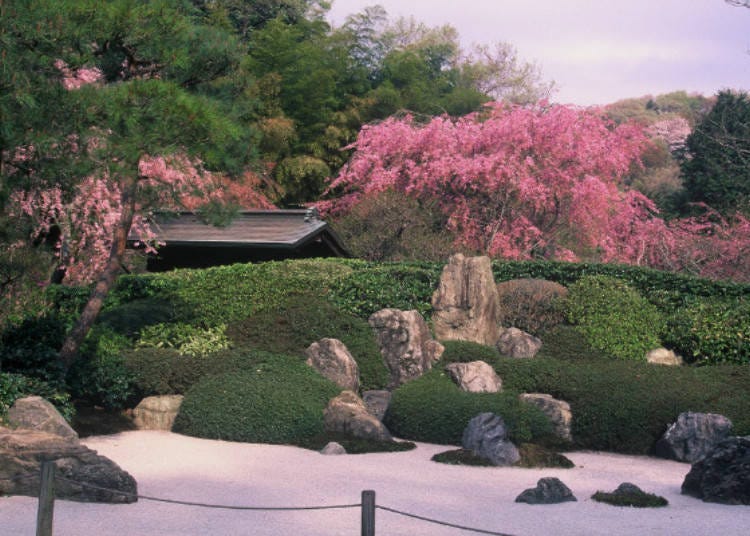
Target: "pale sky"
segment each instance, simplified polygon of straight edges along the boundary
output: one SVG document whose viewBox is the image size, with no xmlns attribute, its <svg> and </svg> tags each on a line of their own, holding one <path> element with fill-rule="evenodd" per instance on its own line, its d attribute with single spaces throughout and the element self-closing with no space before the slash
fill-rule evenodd
<svg viewBox="0 0 750 536">
<path fill-rule="evenodd" d="M 582 105 L 605 104 L 624 98 L 661 94 L 679 90 L 712 95 L 722 89 L 750 90 L 750 8 L 732 6 L 722 0 L 375 0 L 334 0 L 329 19 L 334 25 L 340 25 L 347 15 L 359 12 L 366 6 L 381 4 L 392 19 L 408 15 L 430 26 L 450 24 L 458 30 L 463 44 L 467 47 L 473 43 L 488 44 L 500 41 L 508 42 L 515 46 L 521 59 L 538 64 L 545 80 L 554 80 L 557 86 L 553 101 Z"/>
</svg>

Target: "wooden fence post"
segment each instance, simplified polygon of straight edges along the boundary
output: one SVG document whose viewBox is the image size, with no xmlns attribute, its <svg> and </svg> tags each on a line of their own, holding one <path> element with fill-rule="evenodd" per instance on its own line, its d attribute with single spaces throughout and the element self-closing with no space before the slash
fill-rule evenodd
<svg viewBox="0 0 750 536">
<path fill-rule="evenodd" d="M 53 522 L 53 516 L 55 492 L 54 488 L 55 470 L 55 464 L 51 461 L 44 461 L 41 465 L 40 490 L 38 507 L 36 536 L 52 536 Z"/>
<path fill-rule="evenodd" d="M 362 500 L 361 504 L 362 508 L 361 515 L 362 522 L 361 527 L 361 536 L 375 536 L 375 491 L 370 490 L 362 491 Z"/>
</svg>

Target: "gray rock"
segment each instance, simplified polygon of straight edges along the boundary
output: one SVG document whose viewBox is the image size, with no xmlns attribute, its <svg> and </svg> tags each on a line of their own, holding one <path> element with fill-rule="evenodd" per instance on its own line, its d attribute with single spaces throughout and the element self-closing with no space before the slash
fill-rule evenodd
<svg viewBox="0 0 750 536">
<path fill-rule="evenodd" d="M 531 504 L 553 504 L 573 501 L 577 501 L 571 490 L 561 481 L 557 478 L 553 477 L 547 477 L 539 480 L 536 487 L 524 490 L 515 500 L 515 502 Z"/>
<path fill-rule="evenodd" d="M 385 390 L 371 390 L 363 392 L 362 397 L 368 412 L 379 420 L 382 421 L 388 409 L 392 396 L 392 392 Z"/>
<path fill-rule="evenodd" d="M 646 493 L 635 485 L 631 483 L 627 482 L 622 482 L 612 493 L 616 495 L 641 495 Z"/>
<path fill-rule="evenodd" d="M 341 394 L 331 400 L 324 411 L 324 425 L 326 431 L 348 434 L 359 438 L 383 441 L 389 441 L 393 438 L 390 433 L 380 420 L 370 414 L 361 398 L 351 391 L 343 391 Z"/>
<path fill-rule="evenodd" d="M 514 327 L 510 327 L 501 331 L 496 346 L 499 352 L 504 355 L 515 358 L 534 358 L 542 346 L 542 341 L 538 338 Z"/>
<path fill-rule="evenodd" d="M 693 464 L 682 485 L 682 493 L 710 502 L 737 505 L 750 505 L 750 436 L 743 437 L 731 437 L 723 440 L 703 459 Z"/>
<path fill-rule="evenodd" d="M 466 449 L 498 466 L 507 466 L 512 465 L 520 460 L 520 453 L 513 443 L 507 439 L 507 432 L 504 421 L 500 416 L 487 412 L 478 415 L 471 419 L 463 433 L 462 446 Z"/>
<path fill-rule="evenodd" d="M 466 363 L 451 363 L 446 366 L 445 369 L 449 376 L 460 389 L 467 392 L 482 393 L 496 393 L 501 391 L 502 385 L 501 379 L 490 365 L 483 361 L 474 361 Z"/>
<path fill-rule="evenodd" d="M 732 426 L 731 420 L 721 415 L 702 413 L 686 412 L 679 415 L 677 421 L 670 426 L 655 446 L 654 454 L 658 456 L 684 462 L 693 463 L 705 457 L 719 442 L 728 437 Z"/>
<path fill-rule="evenodd" d="M 683 359 L 672 351 L 665 348 L 658 348 L 648 352 L 646 355 L 647 362 L 651 364 L 671 366 L 681 366 L 683 363 Z"/>
<path fill-rule="evenodd" d="M 519 395 L 519 399 L 524 402 L 532 404 L 539 408 L 551 421 L 555 435 L 564 440 L 570 442 L 572 441 L 571 427 L 572 423 L 572 413 L 569 403 L 553 398 L 550 394 L 534 393 L 525 393 Z"/>
<path fill-rule="evenodd" d="M 341 387 L 355 392 L 359 392 L 359 368 L 357 363 L 346 347 L 340 340 L 329 338 L 325 338 L 311 344 L 305 351 L 307 358 L 306 363 L 316 369 L 324 376 Z"/>
<path fill-rule="evenodd" d="M 45 399 L 39 396 L 31 396 L 22 398 L 16 400 L 13 405 L 8 411 L 7 416 L 8 422 L 14 427 L 44 432 L 46 432 L 68 438 L 78 438 L 78 434 L 74 431 L 52 404 Z"/>
<path fill-rule="evenodd" d="M 154 430 L 171 431 L 174 422 L 184 399 L 184 395 L 163 395 L 161 396 L 152 396 L 144 398 L 132 411 L 132 417 L 134 425 L 139 429 L 144 430 Z"/>
<path fill-rule="evenodd" d="M 393 389 L 424 374 L 441 356 L 444 350 L 443 346 L 432 338 L 429 328 L 417 310 L 403 311 L 396 309 L 384 309 L 371 315 L 368 321 L 373 329 L 385 363 L 390 372 L 389 389 Z"/>
<path fill-rule="evenodd" d="M 432 321 L 436 338 L 440 340 L 464 340 L 492 346 L 497 342 L 500 322 L 500 304 L 489 257 L 465 257 L 461 254 L 452 255 L 442 273 L 438 288 L 433 294 L 432 299 L 433 312 Z"/>
<path fill-rule="evenodd" d="M 123 503 L 137 502 L 137 487 L 135 479 L 112 461 L 81 445 L 78 439 L 32 430 L 20 429 L 12 430 L 0 427 L 0 494 L 38 496 L 40 483 L 40 469 L 42 461 L 54 461 L 56 468 L 55 496 L 60 499 L 87 502 Z M 7 480 L 20 475 L 30 475 L 29 479 Z M 106 489 L 97 489 L 80 485 L 81 483 Z"/>
<path fill-rule="evenodd" d="M 340 444 L 336 442 L 329 442 L 320 452 L 321 454 L 326 455 L 343 455 L 347 453 L 344 447 Z"/>
</svg>

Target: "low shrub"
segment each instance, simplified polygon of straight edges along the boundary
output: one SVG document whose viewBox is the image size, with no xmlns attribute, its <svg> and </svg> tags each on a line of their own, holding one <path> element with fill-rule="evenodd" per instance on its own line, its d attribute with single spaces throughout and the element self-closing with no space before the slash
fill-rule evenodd
<svg viewBox="0 0 750 536">
<path fill-rule="evenodd" d="M 564 322 L 565 316 L 561 301 L 568 293 L 567 289 L 560 284 L 549 281 L 537 279 L 515 279 L 497 284 L 501 313 L 500 324 L 505 327 L 515 327 L 532 334 L 536 335 Z"/>
<path fill-rule="evenodd" d="M 463 363 L 475 361 L 483 361 L 489 364 L 493 364 L 496 359 L 500 357 L 499 351 L 494 347 L 487 346 L 482 344 L 468 341 L 449 340 L 447 341 L 441 341 L 445 349 L 441 357 L 441 363 L 445 364 L 454 363 Z"/>
<path fill-rule="evenodd" d="M 739 435 L 750 434 L 750 401 L 746 393 L 750 380 L 750 366 L 684 367 L 667 367 L 640 362 L 581 357 L 574 359 L 558 359 L 550 357 L 538 357 L 530 360 L 499 359 L 495 364 L 495 369 L 502 378 L 504 388 L 520 392 L 538 392 L 547 393 L 570 404 L 573 416 L 572 431 L 575 446 L 579 448 L 635 454 L 648 454 L 669 425 L 676 420 L 679 414 L 686 411 L 717 413 L 727 416 L 734 424 L 733 432 Z"/>
<path fill-rule="evenodd" d="M 670 317 L 664 337 L 665 343 L 681 355 L 688 362 L 711 365 L 724 363 L 745 364 L 750 363 L 750 299 L 733 299 L 731 300 L 696 300 L 691 304 L 679 309 Z"/>
<path fill-rule="evenodd" d="M 603 276 L 585 276 L 569 287 L 569 294 L 565 301 L 565 308 L 568 321 L 573 324 L 591 346 L 621 359 L 644 360 L 647 352 L 660 346 L 659 334 L 664 331 L 665 321 L 655 306 L 646 300 L 636 291 L 620 280 Z"/>
<path fill-rule="evenodd" d="M 97 325 L 104 327 L 132 339 L 137 338 L 142 330 L 146 327 L 175 321 L 176 315 L 175 304 L 170 301 L 151 297 L 140 299 L 127 303 L 110 307 L 102 312 L 97 320 Z"/>
<path fill-rule="evenodd" d="M 433 369 L 423 376 L 403 385 L 393 393 L 391 403 L 385 417 L 385 424 L 394 435 L 411 440 L 443 444 L 460 445 L 465 427 L 472 418 L 483 412 L 491 412 L 501 416 L 508 427 L 510 439 L 517 443 L 544 441 L 550 437 L 551 426 L 547 418 L 534 406 L 520 402 L 515 392 L 489 393 L 470 393 L 459 390 L 441 369 Z"/>
<path fill-rule="evenodd" d="M 388 383 L 388 373 L 378 347 L 371 327 L 362 319 L 338 309 L 325 299 L 311 295 L 301 295 L 288 298 L 275 309 L 260 312 L 243 320 L 230 324 L 227 330 L 227 335 L 236 346 L 254 348 L 274 353 L 294 355 L 303 358 L 305 349 L 311 344 L 323 338 L 335 338 L 341 340 L 358 363 L 360 374 L 360 385 L 362 390 L 381 389 Z"/>
<path fill-rule="evenodd" d="M 226 324 L 220 324 L 214 327 L 202 328 L 183 323 L 160 323 L 144 327 L 140 332 L 136 347 L 173 348 L 183 355 L 190 356 L 204 356 L 210 353 L 228 349 L 231 343 L 226 335 Z"/>
<path fill-rule="evenodd" d="M 28 396 L 40 396 L 52 403 L 66 420 L 70 422 L 75 413 L 69 394 L 59 390 L 40 380 L 18 374 L 0 372 L 0 423 L 16 400 Z"/>
<path fill-rule="evenodd" d="M 264 359 L 259 359 L 252 370 L 205 376 L 188 390 L 173 428 L 176 432 L 203 438 L 250 442 L 295 444 L 307 437 L 323 434 L 323 411 L 330 399 L 340 392 L 339 388 L 299 360 L 293 357 L 267 354 Z"/>
</svg>

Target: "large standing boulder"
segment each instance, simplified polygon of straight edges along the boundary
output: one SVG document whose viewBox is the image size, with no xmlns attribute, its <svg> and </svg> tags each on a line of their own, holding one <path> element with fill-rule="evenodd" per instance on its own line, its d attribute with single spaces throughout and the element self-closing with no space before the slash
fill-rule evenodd
<svg viewBox="0 0 750 536">
<path fill-rule="evenodd" d="M 389 389 L 394 389 L 402 384 L 419 377 L 432 367 L 433 363 L 439 360 L 444 350 L 443 346 L 432 338 L 429 327 L 417 310 L 403 311 L 396 309 L 384 309 L 371 315 L 368 321 L 373 329 L 386 365 L 390 372 Z"/>
<path fill-rule="evenodd" d="M 483 361 L 473 361 L 465 363 L 451 363 L 446 366 L 445 369 L 449 376 L 460 389 L 467 392 L 482 393 L 496 393 L 500 391 L 502 387 L 502 383 L 501 379 L 490 365 Z"/>
<path fill-rule="evenodd" d="M 154 430 L 171 431 L 175 420 L 184 399 L 184 395 L 164 395 L 160 396 L 152 396 L 144 398 L 132 411 L 133 422 L 136 428 L 143 430 Z"/>
<path fill-rule="evenodd" d="M 49 433 L 68 438 L 78 438 L 78 434 L 74 431 L 52 404 L 40 396 L 31 396 L 17 399 L 7 413 L 7 420 L 12 427 L 21 428 Z"/>
<path fill-rule="evenodd" d="M 533 358 L 540 351 L 543 342 L 538 338 L 519 329 L 514 327 L 506 328 L 501 330 L 496 346 L 499 352 L 503 355 L 515 358 Z"/>
<path fill-rule="evenodd" d="M 525 393 L 518 396 L 520 400 L 538 407 L 549 419 L 552 424 L 555 435 L 565 441 L 570 442 L 572 441 L 571 427 L 572 423 L 572 413 L 569 403 L 553 398 L 550 394 L 534 393 Z"/>
<path fill-rule="evenodd" d="M 307 358 L 306 363 L 316 369 L 324 376 L 341 387 L 355 392 L 359 392 L 359 366 L 344 344 L 338 339 L 325 338 L 311 344 L 305 351 Z"/>
<path fill-rule="evenodd" d="M 463 433 L 462 446 L 466 449 L 498 466 L 511 466 L 520 460 L 520 454 L 517 448 L 507 437 L 507 430 L 503 419 L 495 414 L 487 412 L 478 415 L 471 419 Z"/>
<path fill-rule="evenodd" d="M 539 479 L 536 487 L 524 490 L 515 500 L 515 502 L 531 504 L 554 504 L 572 501 L 577 501 L 571 490 L 560 480 L 555 477 L 548 477 Z"/>
<path fill-rule="evenodd" d="M 694 463 L 708 454 L 719 442 L 728 437 L 732 426 L 731 420 L 721 415 L 706 413 L 683 412 L 679 415 L 677 421 L 670 426 L 654 447 L 654 453 L 658 456 L 684 462 Z"/>
<path fill-rule="evenodd" d="M 57 498 L 85 502 L 130 503 L 137 501 L 137 487 L 135 479 L 112 461 L 99 455 L 94 451 L 80 444 L 78 439 L 34 430 L 20 429 L 13 430 L 0 427 L 0 494 L 38 496 L 40 484 L 40 469 L 42 461 L 54 461 L 56 469 L 55 494 Z M 96 487 L 81 486 L 81 483 Z M 26 475 L 30 477 L 18 478 Z"/>
<path fill-rule="evenodd" d="M 500 309 L 498 293 L 494 280 L 489 257 L 464 257 L 461 253 L 450 257 L 448 264 L 444 267 L 438 287 L 432 297 L 433 314 L 432 320 L 436 338 L 440 340 L 464 340 L 492 346 L 497 342 L 500 323 Z"/>
<path fill-rule="evenodd" d="M 370 414 L 361 398 L 351 391 L 344 391 L 339 395 L 332 399 L 324 411 L 324 425 L 326 431 L 342 433 L 361 438 L 382 441 L 389 441 L 393 439 L 390 433 L 380 420 Z"/>
<path fill-rule="evenodd" d="M 703 459 L 693 464 L 682 485 L 682 493 L 710 502 L 737 505 L 750 505 L 750 436 L 744 437 L 731 437 L 723 440 Z"/>
</svg>

